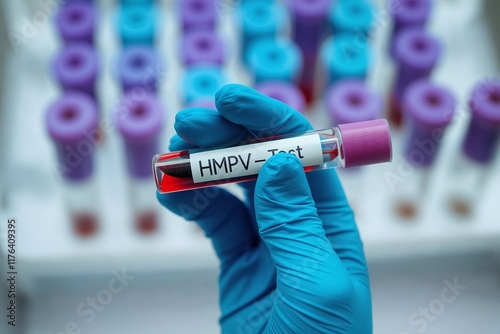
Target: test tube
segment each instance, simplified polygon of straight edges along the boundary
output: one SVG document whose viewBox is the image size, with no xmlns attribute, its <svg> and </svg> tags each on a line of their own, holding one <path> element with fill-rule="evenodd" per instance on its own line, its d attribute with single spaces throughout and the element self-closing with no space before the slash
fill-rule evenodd
<svg viewBox="0 0 500 334">
<path fill-rule="evenodd" d="M 226 55 L 223 41 L 216 32 L 204 30 L 193 30 L 195 31 L 186 32 L 182 38 L 181 57 L 182 61 L 185 66 L 202 65 L 212 64 L 213 65 L 222 66 L 226 59 Z"/>
<path fill-rule="evenodd" d="M 129 92 L 136 87 L 140 87 L 147 91 L 156 93 L 163 73 L 163 65 L 161 61 L 160 56 L 156 50 L 148 46 L 137 45 L 126 48 L 121 52 L 118 61 L 118 66 L 119 78 L 124 92 Z"/>
<path fill-rule="evenodd" d="M 363 79 L 366 77 L 370 62 L 371 53 L 365 39 L 358 39 L 352 34 L 343 33 L 327 39 L 324 43 L 321 50 L 321 64 L 319 68 L 321 75 L 317 80 L 318 96 L 324 97 L 324 91 L 332 84 L 343 79 L 354 78 Z"/>
<path fill-rule="evenodd" d="M 303 94 L 297 86 L 291 83 L 282 81 L 266 81 L 259 84 L 255 87 L 256 90 L 265 95 L 280 101 L 286 104 L 295 110 L 301 112 L 299 113 L 304 113 L 306 109 L 306 102 Z"/>
<path fill-rule="evenodd" d="M 200 66 L 189 67 L 185 72 L 182 84 L 183 91 L 182 92 L 185 104 L 188 104 L 199 99 L 206 98 L 213 98 L 218 89 L 222 87 L 226 82 L 225 76 L 220 68 L 215 66 Z"/>
<path fill-rule="evenodd" d="M 71 2 L 61 5 L 55 19 L 56 25 L 62 38 L 66 43 L 73 42 L 86 42 L 92 44 L 94 40 L 94 33 L 97 20 L 97 14 L 93 3 L 77 1 L 79 2 Z"/>
<path fill-rule="evenodd" d="M 248 50 L 251 44 L 258 39 L 267 37 L 272 38 L 284 33 L 286 26 L 286 10 L 281 4 L 277 3 L 259 0 L 254 1 L 247 1 L 240 4 L 238 8 L 237 12 L 241 38 L 240 39 L 241 43 L 240 47 L 241 53 L 241 58 L 245 64 L 246 63 Z"/>
<path fill-rule="evenodd" d="M 115 113 L 115 123 L 123 139 L 126 155 L 127 167 L 130 183 L 131 207 L 134 219 L 134 226 L 138 232 L 147 234 L 156 231 L 158 227 L 158 221 L 154 188 L 152 182 L 151 159 L 158 150 L 158 138 L 163 127 L 164 115 L 163 109 L 158 99 L 155 95 L 147 93 L 138 97 L 132 93 L 124 96 Z"/>
<path fill-rule="evenodd" d="M 123 46 L 137 45 L 138 44 L 153 46 L 155 42 L 156 27 L 158 23 L 157 11 L 156 13 L 153 4 L 122 4 L 117 15 L 117 27 Z"/>
<path fill-rule="evenodd" d="M 351 123 L 371 120 L 380 118 L 382 112 L 383 104 L 380 94 L 368 86 L 364 81 L 357 79 L 346 79 L 338 82 L 330 87 L 326 95 L 326 103 L 327 109 L 332 119 L 334 125 Z"/>
<path fill-rule="evenodd" d="M 394 23 L 393 26 L 392 36 L 390 42 L 390 53 L 393 57 L 395 53 L 395 39 L 399 32 L 406 28 L 413 27 L 424 27 L 428 21 L 432 8 L 432 0 L 390 0 L 389 9 L 392 14 Z"/>
<path fill-rule="evenodd" d="M 471 116 L 461 149 L 453 160 L 447 196 L 452 209 L 456 213 L 463 216 L 468 216 L 474 212 L 474 208 L 481 198 L 491 169 L 491 165 L 497 153 L 498 143 L 500 136 L 500 80 L 496 79 L 483 82 L 475 87 L 469 100 L 469 105 L 471 112 Z"/>
<path fill-rule="evenodd" d="M 311 131 L 305 133 L 264 139 L 260 138 L 242 143 L 238 146 L 228 148 L 212 150 L 186 150 L 158 155 L 153 158 L 153 169 L 158 191 L 162 193 L 174 192 L 206 187 L 222 184 L 255 180 L 259 171 L 268 158 L 276 154 L 286 152 L 295 155 L 300 161 L 306 172 L 318 169 L 341 167 L 355 167 L 363 165 L 387 162 L 391 160 L 392 154 L 391 140 L 388 125 L 385 120 L 375 120 L 373 121 L 347 124 L 324 130 Z"/>
<path fill-rule="evenodd" d="M 445 88 L 432 83 L 424 79 L 412 83 L 405 92 L 403 100 L 403 109 L 408 121 L 407 141 L 405 145 L 404 156 L 411 167 L 412 172 L 394 192 L 396 210 L 399 216 L 408 219 L 414 218 L 418 213 L 420 203 L 423 199 L 428 187 L 431 168 L 436 158 L 446 128 L 453 118 L 456 106 L 456 102 L 452 94 Z"/>
<path fill-rule="evenodd" d="M 303 92 L 307 102 L 311 102 L 313 99 L 316 65 L 319 49 L 322 42 L 326 35 L 328 26 L 328 13 L 332 3 L 331 0 L 288 0 L 288 5 L 291 13 L 292 31 L 292 38 L 302 52 L 303 56 L 303 65 L 299 83 L 299 87 Z"/>
<path fill-rule="evenodd" d="M 253 77 L 254 83 L 258 83 L 269 80 L 278 80 L 296 83 L 298 80 L 302 65 L 302 56 L 300 51 L 296 45 L 290 40 L 286 38 L 280 38 L 276 39 L 268 38 L 264 38 L 255 41 L 249 49 L 248 58 L 248 66 Z"/>
<path fill-rule="evenodd" d="M 421 28 L 409 28 L 401 31 L 396 38 L 395 47 L 395 56 L 397 63 L 397 73 L 395 83 L 389 98 L 389 109 L 388 116 L 390 121 L 395 125 L 401 125 L 403 121 L 401 107 L 401 100 L 404 93 L 409 84 L 419 79 L 428 78 L 435 67 L 441 55 L 441 46 L 439 41 Z"/>
<path fill-rule="evenodd" d="M 334 34 L 343 33 L 351 33 L 359 35 L 362 38 L 367 38 L 373 22 L 373 6 L 366 0 L 349 0 L 345 1 L 339 0 L 331 8 L 329 16 L 330 25 Z"/>
<path fill-rule="evenodd" d="M 381 117 L 383 106 L 382 96 L 376 91 L 370 88 L 364 81 L 357 79 L 347 79 L 339 81 L 331 86 L 328 90 L 325 99 L 327 109 L 331 117 L 333 125 L 346 124 L 377 119 Z M 358 205 L 360 195 L 364 193 L 364 187 L 366 183 L 366 176 L 363 168 L 339 170 L 339 174 L 345 186 L 346 194 L 353 209 Z"/>
<path fill-rule="evenodd" d="M 182 27 L 185 32 L 196 30 L 213 31 L 215 28 L 217 16 L 216 7 L 216 0 L 178 0 L 180 14 Z"/>
<path fill-rule="evenodd" d="M 79 91 L 84 92 L 95 98 L 96 96 L 95 91 L 96 81 L 99 69 L 99 60 L 96 50 L 90 45 L 86 43 L 72 43 L 65 46 L 58 54 L 54 60 L 52 66 L 54 75 L 62 88 L 65 92 L 70 91 Z"/>
<path fill-rule="evenodd" d="M 58 161 L 55 165 L 61 177 L 65 181 L 63 187 L 65 200 L 72 224 L 73 232 L 80 236 L 89 236 L 95 234 L 99 226 L 95 183 L 93 175 L 94 167 L 93 160 L 98 139 L 98 111 L 95 101 L 87 95 L 79 92 L 68 92 L 49 107 L 45 116 L 45 121 L 48 132 L 55 144 L 57 153 Z"/>
</svg>

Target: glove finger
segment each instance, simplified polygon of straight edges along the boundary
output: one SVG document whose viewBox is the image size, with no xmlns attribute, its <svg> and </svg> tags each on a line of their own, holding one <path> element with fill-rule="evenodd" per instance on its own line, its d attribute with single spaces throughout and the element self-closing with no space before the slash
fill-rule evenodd
<svg viewBox="0 0 500 334">
<path fill-rule="evenodd" d="M 229 121 L 220 115 L 218 111 L 204 108 L 189 108 L 180 111 L 175 118 L 174 127 L 179 137 L 191 144 L 203 148 L 213 148 L 230 146 L 248 138 L 250 135 L 245 128 Z"/>
<path fill-rule="evenodd" d="M 324 314 L 329 312 L 333 302 L 342 303 L 352 292 L 349 275 L 326 237 L 321 220 L 318 216 L 305 174 L 299 160 L 293 155 L 280 153 L 269 159 L 260 171 L 255 190 L 255 211 L 261 237 L 267 246 L 275 263 L 277 271 L 277 292 L 282 302 L 276 304 L 275 321 L 285 322 L 295 319 L 299 328 L 309 328 L 312 316 L 319 321 Z M 303 310 L 312 306 L 318 310 L 313 314 L 304 314 Z"/>
<path fill-rule="evenodd" d="M 187 142 L 178 135 L 176 134 L 171 137 L 169 145 L 169 149 L 171 152 L 176 151 L 198 148 L 199 147 L 195 145 Z"/>
<path fill-rule="evenodd" d="M 362 244 L 354 216 L 353 212 L 347 200 L 343 189 L 336 172 L 333 170 L 321 170 L 308 173 L 307 177 L 319 216 L 323 222 L 323 227 L 327 237 L 335 251 L 350 274 L 352 278 L 358 280 L 368 287 L 368 272 Z"/>
<path fill-rule="evenodd" d="M 230 122 L 219 114 L 216 110 L 212 110 L 203 108 L 190 108 L 180 111 L 176 116 L 176 122 L 174 126 L 178 134 L 173 136 L 171 140 L 169 149 L 172 151 L 202 147 L 207 148 L 214 148 L 228 146 L 239 142 L 251 136 L 249 132 L 243 127 Z M 255 235 L 258 235 L 255 221 L 253 211 L 248 211 L 252 218 L 251 228 Z M 246 192 L 254 187 L 254 181 L 240 183 Z M 248 208 L 253 208 L 253 192 L 251 197 L 246 196 Z"/>
<path fill-rule="evenodd" d="M 215 102 L 220 114 L 233 123 L 238 124 L 246 128 L 255 136 L 260 138 L 282 134 L 299 133 L 312 129 L 311 125 L 305 117 L 301 114 L 282 102 L 264 95 L 253 89 L 246 86 L 235 84 L 230 84 L 223 87 L 216 93 Z"/>
<path fill-rule="evenodd" d="M 243 202 L 222 188 L 216 187 L 211 187 L 169 194 L 163 194 L 157 193 L 157 197 L 160 203 L 174 213 L 188 220 L 196 221 L 197 223 L 205 233 L 207 237 L 211 239 L 215 250 L 221 261 L 221 266 L 225 266 L 228 262 L 232 262 L 242 254 L 256 247 L 260 241 L 257 232 L 252 228 L 252 218 Z"/>
</svg>

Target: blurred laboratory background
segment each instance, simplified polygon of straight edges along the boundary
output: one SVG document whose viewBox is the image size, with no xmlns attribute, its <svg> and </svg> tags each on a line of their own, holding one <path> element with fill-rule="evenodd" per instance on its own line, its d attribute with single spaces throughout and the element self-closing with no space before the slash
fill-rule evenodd
<svg viewBox="0 0 500 334">
<path fill-rule="evenodd" d="M 207 334 L 219 332 L 217 271 L 218 261 L 202 231 L 157 204 L 151 166 L 152 155 L 167 152 L 176 113 L 189 105 L 215 108 L 214 93 L 226 83 L 243 83 L 286 103 L 305 115 L 316 129 L 378 118 L 388 119 L 393 137 L 393 162 L 338 171 L 359 226 L 370 268 L 373 299 L 374 332 L 383 334 L 444 333 L 500 333 L 500 47 L 500 2 L 493 0 L 36 0 L 0 1 L 0 222 L 0 289 L 0 333 L 156 333 Z M 8 220 L 16 220 L 16 327 L 8 325 L 8 239 Z M 242 196 L 238 185 L 228 185 L 228 189 Z"/>
</svg>

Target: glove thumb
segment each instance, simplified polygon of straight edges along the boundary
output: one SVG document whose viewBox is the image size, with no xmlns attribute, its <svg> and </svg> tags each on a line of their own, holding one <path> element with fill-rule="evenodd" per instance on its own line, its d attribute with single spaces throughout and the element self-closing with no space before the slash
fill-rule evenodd
<svg viewBox="0 0 500 334">
<path fill-rule="evenodd" d="M 327 239 L 320 219 L 318 215 L 304 171 L 298 158 L 291 154 L 280 153 L 270 158 L 261 169 L 257 180 L 254 197 L 256 218 L 261 237 L 266 244 L 277 267 L 278 273 L 294 268 L 298 269 L 297 275 L 302 276 L 309 270 L 306 266 L 315 266 L 316 268 L 334 253 L 331 245 Z"/>
</svg>

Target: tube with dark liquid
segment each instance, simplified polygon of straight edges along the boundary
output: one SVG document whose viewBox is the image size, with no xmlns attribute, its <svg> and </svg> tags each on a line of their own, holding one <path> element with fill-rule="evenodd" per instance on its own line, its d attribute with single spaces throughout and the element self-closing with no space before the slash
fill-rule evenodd
<svg viewBox="0 0 500 334">
<path fill-rule="evenodd" d="M 287 135 L 269 138 L 251 140 L 234 147 L 211 150 L 186 150 L 156 155 L 153 159 L 153 172 L 159 193 L 169 193 L 223 184 L 255 180 L 262 166 L 272 156 L 283 152 L 293 154 L 299 159 L 306 172 L 318 169 L 341 167 L 345 168 L 391 161 L 392 151 L 390 134 L 386 119 L 339 125 L 339 127 L 322 130 L 315 130 L 296 135 Z"/>
</svg>

